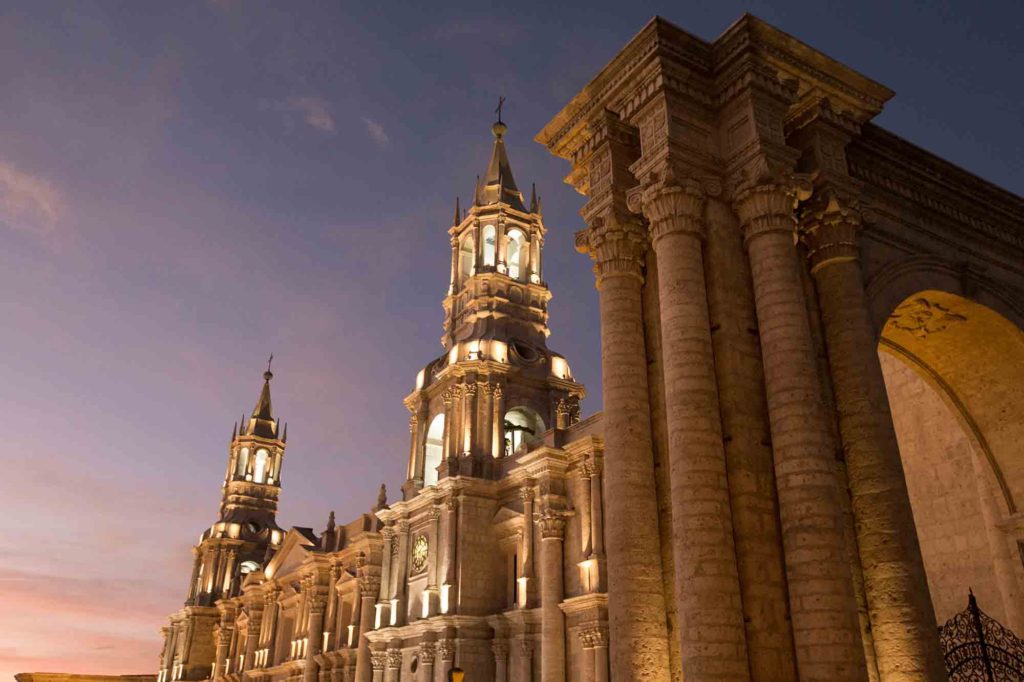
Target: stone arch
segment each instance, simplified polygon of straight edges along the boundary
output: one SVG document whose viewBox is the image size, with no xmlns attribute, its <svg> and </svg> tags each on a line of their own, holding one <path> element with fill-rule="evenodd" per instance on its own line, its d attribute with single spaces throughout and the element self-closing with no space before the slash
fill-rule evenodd
<svg viewBox="0 0 1024 682">
<path fill-rule="evenodd" d="M 956 269 L 937 259 L 921 257 L 879 272 L 868 287 L 879 336 L 879 350 L 933 603 L 940 624 L 961 608 L 968 588 L 972 588 L 990 613 L 1020 633 L 1024 629 L 1024 520 L 1024 400 L 1024 331 L 1002 311 L 1015 315 L 1015 305 L 993 285 L 984 283 L 973 290 L 974 300 L 963 295 L 965 282 Z"/>
</svg>

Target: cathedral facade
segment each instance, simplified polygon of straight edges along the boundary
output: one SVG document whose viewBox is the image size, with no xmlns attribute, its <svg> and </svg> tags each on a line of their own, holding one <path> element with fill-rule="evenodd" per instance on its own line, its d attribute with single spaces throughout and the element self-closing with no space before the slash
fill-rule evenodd
<svg viewBox="0 0 1024 682">
<path fill-rule="evenodd" d="M 567 179 L 586 199 L 576 246 L 594 260 L 601 319 L 603 411 L 581 421 L 583 391 L 564 358 L 546 347 L 549 292 L 542 267 L 545 224 L 536 191 L 527 201 L 514 180 L 499 119 L 489 166 L 465 212 L 457 203 L 450 228 L 451 259 L 441 354 L 422 369 L 404 403 L 411 413 L 407 475 L 397 502 L 380 493 L 375 509 L 344 525 L 330 518 L 324 530 L 278 527 L 276 513 L 287 435 L 271 409 L 269 367 L 255 411 L 232 430 L 220 514 L 198 543 L 186 601 L 165 628 L 158 681 L 443 682 L 456 666 L 474 681 L 898 682 L 947 679 L 937 628 L 966 602 L 968 587 L 1006 626 L 1024 631 L 1024 401 L 1024 202 L 872 124 L 892 91 L 748 14 L 709 43 L 655 17 L 535 138 L 572 167 Z"/>
</svg>

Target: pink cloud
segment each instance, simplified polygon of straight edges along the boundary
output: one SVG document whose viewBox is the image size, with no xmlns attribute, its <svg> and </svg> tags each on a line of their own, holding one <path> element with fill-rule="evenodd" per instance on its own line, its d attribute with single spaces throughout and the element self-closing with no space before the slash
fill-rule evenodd
<svg viewBox="0 0 1024 682">
<path fill-rule="evenodd" d="M 305 122 L 312 127 L 328 133 L 334 134 L 336 130 L 335 123 L 328 104 L 322 98 L 306 96 L 308 97 L 292 97 L 287 100 L 286 105 L 288 109 L 298 112 L 302 115 Z"/>
<path fill-rule="evenodd" d="M 0 159 L 0 224 L 12 230 L 30 233 L 39 236 L 46 236 L 56 227 L 62 212 L 62 202 L 60 194 L 50 182 L 43 178 L 21 171 L 11 164 Z"/>
</svg>

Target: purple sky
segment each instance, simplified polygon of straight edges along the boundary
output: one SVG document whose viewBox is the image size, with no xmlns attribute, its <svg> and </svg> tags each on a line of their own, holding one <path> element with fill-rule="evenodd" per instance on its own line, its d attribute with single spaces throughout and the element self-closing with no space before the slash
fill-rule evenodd
<svg viewBox="0 0 1024 682">
<path fill-rule="evenodd" d="M 583 412 L 599 409 L 598 328 L 590 262 L 571 248 L 582 199 L 560 181 L 569 168 L 530 139 L 656 12 L 705 39 L 715 37 L 746 9 L 896 90 L 881 125 L 1017 193 L 1024 191 L 1022 91 L 1024 8 L 1019 2 L 819 2 L 501 3 L 412 3 L 400 12 L 397 3 L 251 3 L 229 0 L 162 3 L 7 0 L 0 9 L 0 402 L 6 430 L 0 502 L 0 679 L 27 670 L 125 673 L 155 671 L 163 616 L 181 605 L 190 568 L 189 546 L 215 517 L 231 424 L 254 406 L 267 354 L 275 353 L 273 393 L 276 413 L 291 424 L 279 522 L 321 528 L 333 508 L 341 521 L 371 507 L 381 480 L 397 493 L 406 464 L 407 414 L 402 404 L 418 369 L 438 354 L 448 263 L 447 235 L 455 193 L 467 198 L 489 155 L 492 109 L 504 94 L 510 158 L 521 188 L 537 181 L 549 230 L 545 271 L 553 292 L 551 347 L 567 355 L 576 376 L 592 390 Z"/>
</svg>

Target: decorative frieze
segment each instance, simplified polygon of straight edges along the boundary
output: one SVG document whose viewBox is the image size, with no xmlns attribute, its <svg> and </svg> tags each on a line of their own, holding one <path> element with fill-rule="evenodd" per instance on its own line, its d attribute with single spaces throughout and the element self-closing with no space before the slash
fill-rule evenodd
<svg viewBox="0 0 1024 682">
<path fill-rule="evenodd" d="M 916 297 L 898 306 L 890 316 L 889 323 L 895 328 L 909 333 L 919 339 L 924 339 L 932 334 L 943 331 L 953 325 L 966 321 L 966 317 L 954 312 L 945 306 L 924 297 Z"/>
</svg>

